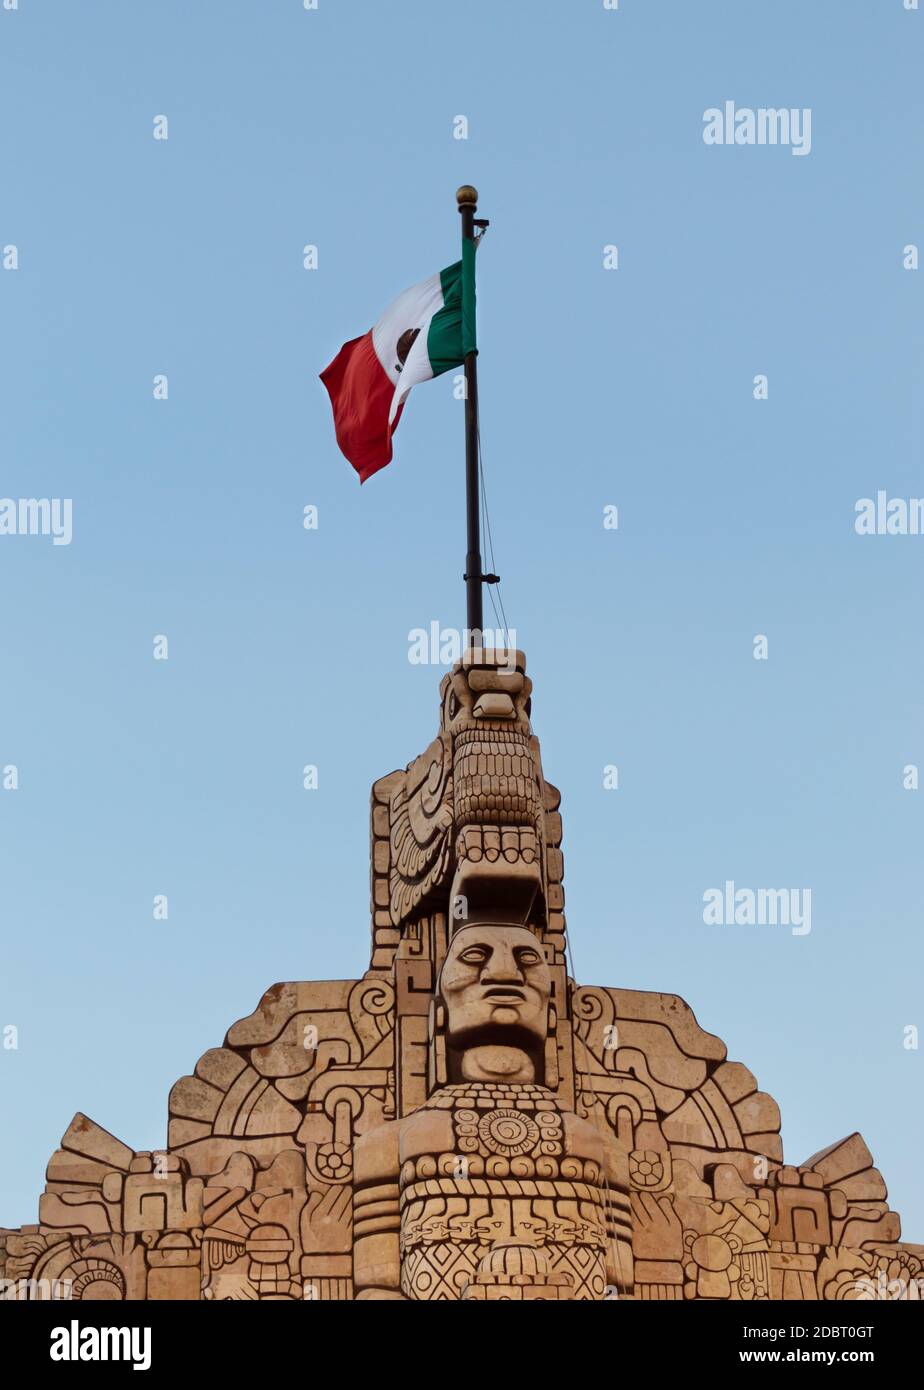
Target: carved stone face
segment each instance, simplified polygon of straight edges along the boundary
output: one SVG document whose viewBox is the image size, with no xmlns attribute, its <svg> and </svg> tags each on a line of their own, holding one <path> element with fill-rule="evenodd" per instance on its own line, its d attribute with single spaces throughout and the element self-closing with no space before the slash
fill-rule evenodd
<svg viewBox="0 0 924 1390">
<path fill-rule="evenodd" d="M 529 751 L 531 696 L 532 684 L 525 672 L 525 659 L 520 651 L 486 651 L 467 654 L 441 682 L 441 728 L 454 737 L 467 730 L 479 731 L 484 738 L 490 738 L 488 730 L 500 733 L 504 739 L 518 742 Z"/>
<path fill-rule="evenodd" d="M 472 925 L 460 929 L 453 938 L 440 976 L 440 992 L 447 1011 L 447 1030 L 450 1040 L 465 1038 L 487 1042 L 502 1042 L 522 1034 L 541 1041 L 546 1035 L 551 985 L 549 970 L 540 947 L 533 933 L 524 927 L 492 925 Z"/>
</svg>

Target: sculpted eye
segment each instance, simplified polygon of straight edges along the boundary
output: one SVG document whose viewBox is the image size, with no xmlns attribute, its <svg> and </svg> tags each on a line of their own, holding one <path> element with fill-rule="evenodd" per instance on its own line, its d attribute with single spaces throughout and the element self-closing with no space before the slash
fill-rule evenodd
<svg viewBox="0 0 924 1390">
<path fill-rule="evenodd" d="M 447 707 L 448 720 L 452 721 L 458 713 L 460 708 L 460 703 L 455 691 L 450 691 Z"/>
<path fill-rule="evenodd" d="M 488 955 L 487 949 L 483 947 L 473 945 L 460 953 L 459 959 L 464 962 L 469 963 L 478 963 L 484 961 Z"/>
<path fill-rule="evenodd" d="M 516 952 L 517 959 L 521 964 L 530 965 L 538 963 L 541 958 L 538 952 L 530 948 L 524 947 Z"/>
</svg>

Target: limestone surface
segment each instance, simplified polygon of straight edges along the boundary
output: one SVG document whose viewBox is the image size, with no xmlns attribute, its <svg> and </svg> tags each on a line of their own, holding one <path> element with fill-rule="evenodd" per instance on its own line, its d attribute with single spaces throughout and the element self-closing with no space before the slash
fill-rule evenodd
<svg viewBox="0 0 924 1390">
<path fill-rule="evenodd" d="M 371 949 L 369 969 L 360 980 L 277 983 L 170 1091 L 166 1149 L 138 1153 L 78 1112 L 49 1162 L 36 1225 L 0 1231 L 0 1285 L 6 1297 L 136 1300 L 629 1300 L 916 1299 L 924 1293 L 924 1247 L 900 1242 L 900 1221 L 862 1137 L 850 1134 L 797 1166 L 784 1163 L 778 1106 L 676 995 L 577 985 L 567 974 L 559 793 L 545 779 L 530 721 L 531 686 L 522 652 L 469 651 L 441 683 L 440 730 L 423 754 L 373 785 L 371 811 Z"/>
</svg>

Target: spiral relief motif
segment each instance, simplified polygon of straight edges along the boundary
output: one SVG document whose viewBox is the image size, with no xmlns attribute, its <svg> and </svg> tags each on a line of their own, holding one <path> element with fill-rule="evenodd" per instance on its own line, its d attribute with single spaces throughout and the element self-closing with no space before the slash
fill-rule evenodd
<svg viewBox="0 0 924 1390">
<path fill-rule="evenodd" d="M 498 1109 L 484 1115 L 478 1125 L 478 1132 L 482 1143 L 491 1153 L 510 1158 L 531 1152 L 539 1142 L 540 1134 L 538 1125 L 523 1112 L 511 1109 Z"/>
</svg>

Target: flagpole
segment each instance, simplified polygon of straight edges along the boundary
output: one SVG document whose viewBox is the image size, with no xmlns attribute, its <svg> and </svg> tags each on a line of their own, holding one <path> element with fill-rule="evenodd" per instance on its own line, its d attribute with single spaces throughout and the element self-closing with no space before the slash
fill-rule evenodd
<svg viewBox="0 0 924 1390">
<path fill-rule="evenodd" d="M 473 648 L 482 646 L 483 619 L 482 598 L 483 577 L 480 535 L 478 398 L 477 393 L 477 352 L 473 347 L 464 355 L 465 406 L 466 502 L 467 546 L 465 568 L 467 603 L 467 625 L 470 635 L 469 642 Z M 465 242 L 470 240 L 474 251 L 475 213 L 477 209 L 477 189 L 467 185 L 459 188 L 456 196 L 462 223 L 463 267 L 467 259 Z M 463 294 L 465 273 L 463 268 Z"/>
</svg>

